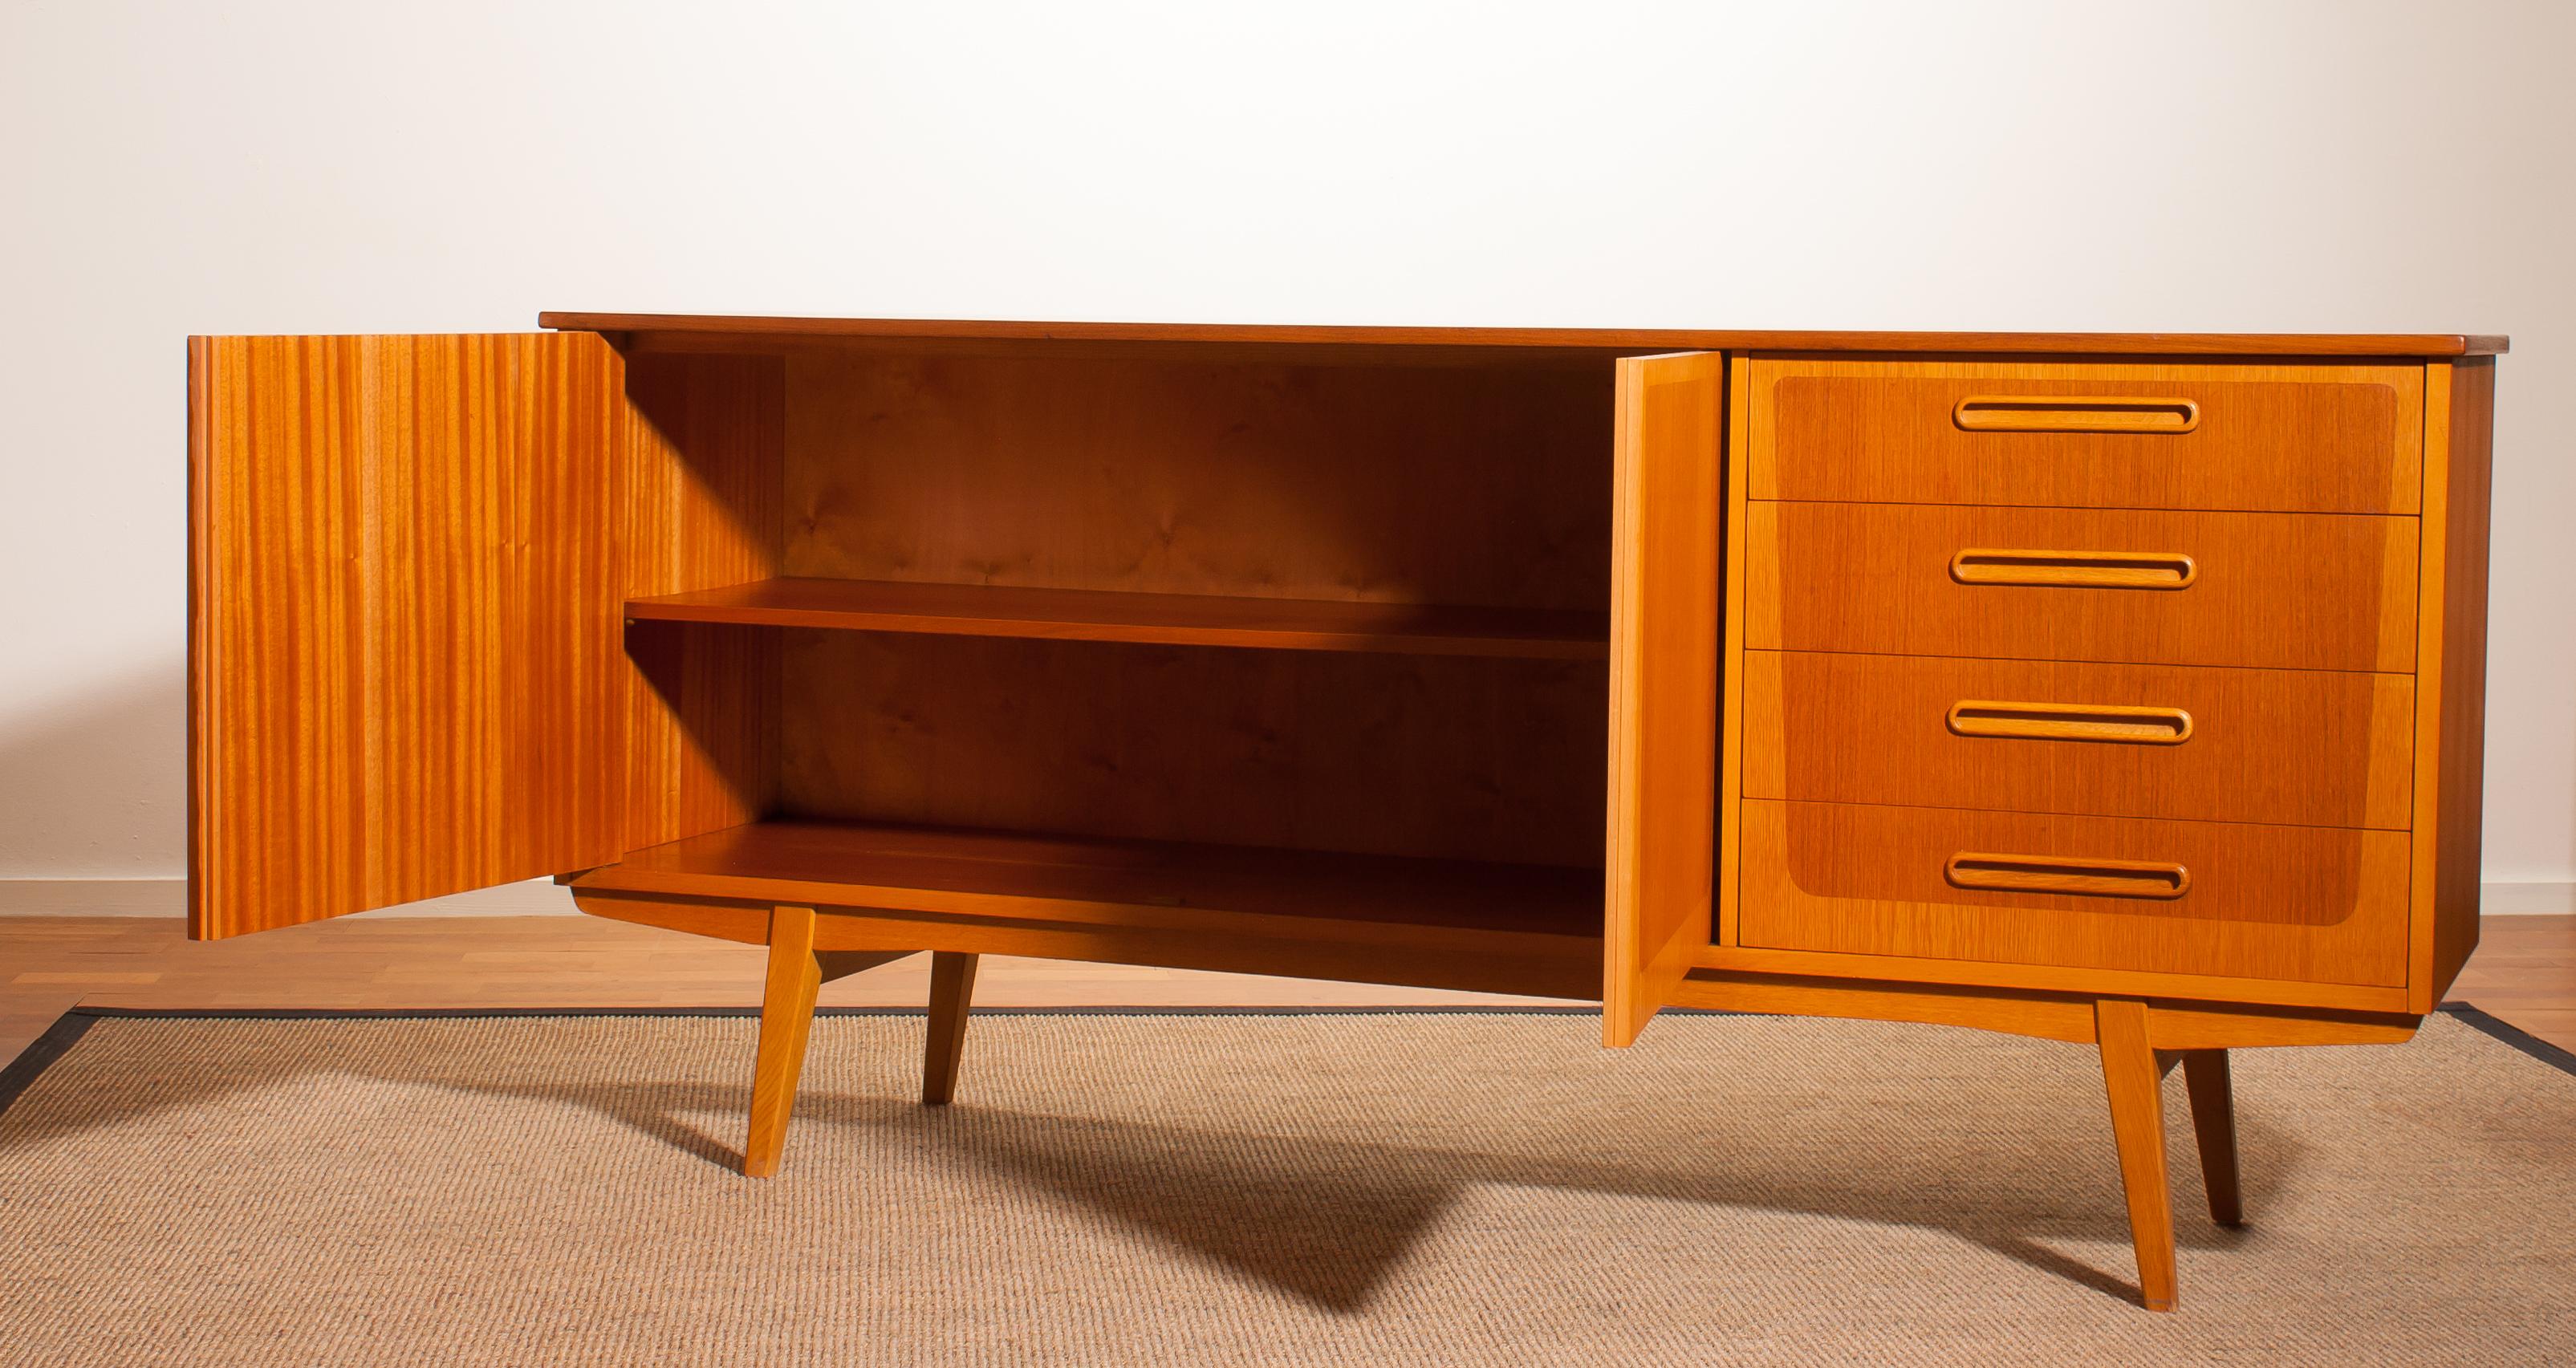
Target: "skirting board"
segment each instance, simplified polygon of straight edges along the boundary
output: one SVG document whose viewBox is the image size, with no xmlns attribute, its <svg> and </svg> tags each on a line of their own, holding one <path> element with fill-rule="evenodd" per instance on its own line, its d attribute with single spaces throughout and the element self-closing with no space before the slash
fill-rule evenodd
<svg viewBox="0 0 2576 1368">
<path fill-rule="evenodd" d="M 2485 883 L 2481 890 L 2481 915 L 2558 915 L 2576 913 L 2576 883 Z"/>
<path fill-rule="evenodd" d="M 184 914 L 184 880 L 174 879 L 0 879 L 0 916 L 179 916 Z M 566 890 L 540 879 L 358 914 L 370 918 L 478 916 L 578 915 Z M 2482 912 L 2487 915 L 2576 915 L 2576 883 L 2489 883 L 2482 886 Z"/>
</svg>

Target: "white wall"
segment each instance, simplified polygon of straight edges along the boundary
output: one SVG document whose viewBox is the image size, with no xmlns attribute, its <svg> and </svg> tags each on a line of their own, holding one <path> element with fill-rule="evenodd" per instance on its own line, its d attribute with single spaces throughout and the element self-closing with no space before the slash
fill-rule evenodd
<svg viewBox="0 0 2576 1368">
<path fill-rule="evenodd" d="M 2507 331 L 2498 434 L 2486 877 L 2511 883 L 2576 881 L 2576 476 L 2576 300 L 2568 251 L 2576 199 L 2576 4 L 2339 3 L 1552 6 L 1536 21 L 1490 6 L 1179 5 L 1155 15 L 1086 4 L 448 3 L 10 1 L 0 16 L 0 878 L 158 878 L 181 864 L 184 334 L 529 329 L 539 308 L 1275 322 L 1908 328 Z"/>
</svg>

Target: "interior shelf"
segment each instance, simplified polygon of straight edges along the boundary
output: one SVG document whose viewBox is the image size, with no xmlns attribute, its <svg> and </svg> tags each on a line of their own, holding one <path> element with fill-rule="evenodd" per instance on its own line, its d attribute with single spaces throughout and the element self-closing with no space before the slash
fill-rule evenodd
<svg viewBox="0 0 2576 1368">
<path fill-rule="evenodd" d="M 1581 660 L 1607 658 L 1607 613 L 1229 596 L 1185 595 L 980 585 L 787 577 L 702 591 L 629 599 L 624 610 L 630 619 L 960 635 L 1264 648 Z"/>
<path fill-rule="evenodd" d="M 1405 932 L 1461 932 L 1520 940 L 1533 951 L 1559 945 L 1596 969 L 1603 930 L 1603 874 L 1599 870 L 870 823 L 774 820 L 730 828 L 636 852 L 571 881 L 577 890 L 1008 918 L 1124 928 L 1156 928 L 1403 941 Z"/>
</svg>

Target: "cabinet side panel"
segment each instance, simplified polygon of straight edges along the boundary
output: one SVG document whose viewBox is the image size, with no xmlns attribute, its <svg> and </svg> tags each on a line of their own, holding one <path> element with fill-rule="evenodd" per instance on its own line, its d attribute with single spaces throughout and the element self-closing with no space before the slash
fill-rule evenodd
<svg viewBox="0 0 2576 1368">
<path fill-rule="evenodd" d="M 645 354 L 626 358 L 626 390 L 633 417 L 626 434 L 636 534 L 627 550 L 627 596 L 646 596 L 728 586 L 777 575 L 781 564 L 785 386 L 783 361 L 775 357 Z M 774 805 L 777 780 L 778 643 L 775 631 L 646 621 L 624 629 L 631 670 L 627 820 L 623 847 L 639 849 L 754 820 Z"/>
<path fill-rule="evenodd" d="M 2447 458 L 2427 472 L 2444 480 L 2439 510 L 2444 523 L 2440 589 L 2438 732 L 2429 761 L 2434 768 L 2431 859 L 2416 875 L 2431 885 L 2431 935 L 2415 974 L 2417 1011 L 2436 1005 L 2479 941 L 2487 602 L 2495 361 L 2490 356 L 2432 367 L 2438 389 L 2440 373 L 2448 371 Z M 2428 493 L 2427 516 L 2437 509 Z"/>
<path fill-rule="evenodd" d="M 1748 451 L 1751 446 L 1757 364 L 1738 354 L 1727 359 L 1726 444 L 1720 458 L 1724 496 L 1721 537 L 1721 572 L 1719 785 L 1715 904 L 1711 937 L 1718 946 L 1738 945 L 1741 910 L 1741 802 L 1749 779 L 1745 721 L 1748 661 L 1745 648 L 1748 577 Z"/>
<path fill-rule="evenodd" d="M 623 795 L 613 777 L 623 736 L 613 699 L 618 619 L 608 580 L 618 533 L 613 439 L 622 419 L 615 356 L 596 336 L 564 335 L 203 338 L 191 343 L 191 933 L 203 939 L 260 930 L 558 872 L 615 857 Z"/>
</svg>

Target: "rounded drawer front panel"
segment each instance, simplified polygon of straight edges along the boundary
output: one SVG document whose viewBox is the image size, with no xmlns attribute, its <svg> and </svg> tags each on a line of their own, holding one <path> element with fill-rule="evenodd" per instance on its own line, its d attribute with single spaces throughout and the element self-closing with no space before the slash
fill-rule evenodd
<svg viewBox="0 0 2576 1368">
<path fill-rule="evenodd" d="M 2409 838 L 2405 832 L 2215 822 L 2164 821 L 1747 799 L 1742 810 L 1739 942 L 1747 947 L 2396 987 L 2405 982 Z"/>
<path fill-rule="evenodd" d="M 1748 504 L 1744 569 L 1745 645 L 1749 648 L 1945 656 L 2403 672 L 2414 669 L 2418 521 L 2407 517 L 2263 514 L 1757 501 Z"/>
<path fill-rule="evenodd" d="M 2406 675 L 1961 659 L 1755 650 L 1746 653 L 1743 677 L 1743 790 L 1745 797 L 2194 820 L 2405 829 L 2410 820 L 2415 681 Z"/>
<path fill-rule="evenodd" d="M 1749 412 L 1749 491 L 1754 498 L 1856 501 L 2412 514 L 2420 505 L 2423 371 L 2408 365 L 2290 366 L 1764 360 L 1754 362 Z"/>
</svg>

